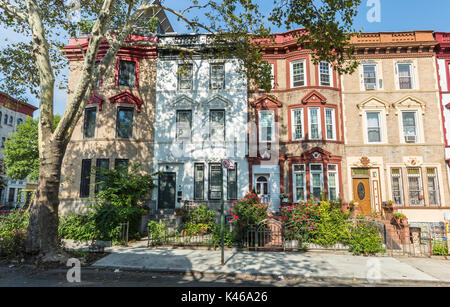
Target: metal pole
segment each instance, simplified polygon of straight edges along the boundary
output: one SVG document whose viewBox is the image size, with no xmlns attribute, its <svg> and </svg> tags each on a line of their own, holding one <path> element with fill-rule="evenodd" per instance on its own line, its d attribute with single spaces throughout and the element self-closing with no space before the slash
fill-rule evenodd
<svg viewBox="0 0 450 307">
<path fill-rule="evenodd" d="M 222 193 L 221 210 L 221 265 L 224 266 L 224 226 L 225 222 L 224 218 L 224 194 L 222 189 Z"/>
</svg>

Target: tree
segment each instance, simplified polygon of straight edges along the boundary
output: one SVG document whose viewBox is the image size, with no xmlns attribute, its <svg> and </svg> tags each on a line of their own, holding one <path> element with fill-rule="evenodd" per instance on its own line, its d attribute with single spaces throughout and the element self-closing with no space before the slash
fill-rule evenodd
<svg viewBox="0 0 450 307">
<path fill-rule="evenodd" d="M 4 155 L 4 159 L 6 171 L 6 176 L 12 179 L 19 180 L 24 180 L 27 178 L 32 181 L 37 181 L 39 174 L 39 167 L 40 163 L 39 159 L 38 140 L 38 120 L 34 120 L 30 116 L 26 121 L 18 126 L 17 131 L 11 134 L 5 144 Z M 53 126 L 56 127 L 60 120 L 60 115 L 55 115 Z"/>
<path fill-rule="evenodd" d="M 260 69 L 262 62 L 261 43 L 254 38 L 268 37 L 271 31 L 262 24 L 266 18 L 260 11 L 256 0 L 189 0 L 183 9 L 177 10 L 158 1 L 142 0 L 119 1 L 115 0 L 78 0 L 80 16 L 92 25 L 91 37 L 84 55 L 84 63 L 78 85 L 73 89 L 65 111 L 57 127 L 53 127 L 53 114 L 55 79 L 66 65 L 67 61 L 61 51 L 67 36 L 75 37 L 78 23 L 67 18 L 76 6 L 74 2 L 47 0 L 0 0 L 0 23 L 25 37 L 23 42 L 9 45 L 2 50 L 0 56 L 0 69 L 5 77 L 2 86 L 6 92 L 24 93 L 28 89 L 39 97 L 38 146 L 40 162 L 37 193 L 27 233 L 27 251 L 41 254 L 43 260 L 57 260 L 59 190 L 61 167 L 67 145 L 98 80 L 114 62 L 119 48 L 127 46 L 126 39 L 143 17 L 162 9 L 186 24 L 187 31 L 209 33 L 215 35 L 211 44 L 221 50 L 223 55 L 239 58 L 248 77 L 258 82 L 262 71 L 267 81 L 268 69 Z M 299 39 L 303 43 L 308 43 L 317 50 L 319 59 L 333 61 L 345 70 L 343 60 L 349 53 L 348 35 L 360 0 L 275 0 L 275 9 L 269 18 L 273 22 L 287 27 L 304 25 L 306 31 Z M 109 48 L 99 65 L 95 65 L 100 43 L 105 40 L 109 43 Z M 194 54 L 196 50 L 182 50 L 188 55 Z"/>
</svg>

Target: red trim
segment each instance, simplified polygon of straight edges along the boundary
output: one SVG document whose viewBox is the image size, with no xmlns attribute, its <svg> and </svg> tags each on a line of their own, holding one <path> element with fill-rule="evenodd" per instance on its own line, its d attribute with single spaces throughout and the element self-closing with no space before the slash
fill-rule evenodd
<svg viewBox="0 0 450 307">
<path fill-rule="evenodd" d="M 104 97 L 99 95 L 99 94 L 94 92 L 91 96 L 90 100 L 89 100 L 88 104 L 99 104 L 99 111 L 102 111 L 102 106 L 104 101 L 105 101 Z"/>
<path fill-rule="evenodd" d="M 143 101 L 139 98 L 135 96 L 129 91 L 126 91 L 110 98 L 109 97 L 109 101 L 112 103 L 118 103 L 133 104 L 137 106 L 137 111 L 141 113 L 141 107 L 143 103 Z"/>
<path fill-rule="evenodd" d="M 306 87 L 307 86 L 312 86 L 311 80 L 310 65 L 310 58 L 309 54 L 306 54 L 302 55 L 298 55 L 286 60 L 286 66 L 287 64 L 286 71 L 286 88 L 289 89 L 302 89 Z M 305 60 L 306 64 L 305 71 L 305 75 L 307 79 L 306 82 L 305 86 L 295 87 L 291 87 L 290 72 L 290 68 L 291 62 L 297 61 L 299 60 Z"/>
<path fill-rule="evenodd" d="M 121 56 L 117 56 L 115 71 L 115 86 L 118 87 L 119 87 L 119 75 L 120 65 L 120 61 L 130 61 L 135 62 L 135 84 L 134 88 L 138 88 L 139 86 L 139 82 L 140 62 L 138 58 L 129 57 Z"/>
<path fill-rule="evenodd" d="M 310 104 L 317 103 L 326 104 L 327 100 L 322 94 L 315 90 L 314 90 L 309 93 L 302 99 L 302 103 L 305 104 Z"/>
<path fill-rule="evenodd" d="M 328 193 L 328 164 L 336 164 L 338 167 L 337 171 L 338 173 L 339 182 L 338 183 L 340 195 L 342 199 L 341 182 L 342 184 L 341 167 L 342 157 L 333 156 L 328 152 L 321 148 L 317 147 L 303 153 L 298 157 L 289 157 L 287 158 L 289 165 L 289 183 L 291 188 L 289 194 L 289 200 L 293 203 L 293 195 L 294 191 L 293 180 L 293 164 L 305 164 L 306 195 L 309 200 L 311 196 L 310 175 L 310 165 L 315 163 L 323 165 L 324 193 Z M 316 152 L 320 153 L 320 157 L 316 159 L 311 155 Z"/>
<path fill-rule="evenodd" d="M 38 108 L 30 104 L 26 103 L 14 98 L 7 94 L 2 92 L 0 92 L 0 105 L 4 107 L 13 111 L 21 113 L 31 117 L 33 117 L 33 115 L 34 111 L 38 110 Z"/>
</svg>

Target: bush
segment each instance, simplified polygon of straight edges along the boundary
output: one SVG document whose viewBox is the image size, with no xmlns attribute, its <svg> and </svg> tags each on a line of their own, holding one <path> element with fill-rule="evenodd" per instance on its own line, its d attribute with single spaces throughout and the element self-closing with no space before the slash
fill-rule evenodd
<svg viewBox="0 0 450 307">
<path fill-rule="evenodd" d="M 23 212 L 20 210 L 14 210 L 16 211 L 11 211 L 9 215 L 2 218 L 0 218 L 0 256 L 5 257 L 9 259 L 16 258 L 22 253 L 24 253 L 25 249 L 26 230 L 28 226 L 30 215 L 28 212 Z"/>
<path fill-rule="evenodd" d="M 215 224 L 212 230 L 212 242 L 215 248 L 221 246 L 221 232 L 220 225 Z M 225 225 L 224 230 L 224 246 L 229 247 L 231 248 L 233 244 L 233 236 L 231 231 L 229 225 Z"/>
<path fill-rule="evenodd" d="M 95 227 L 93 212 L 84 215 L 72 214 L 65 216 L 61 217 L 59 223 L 59 237 L 66 239 L 70 239 L 78 241 L 88 241 L 100 238 L 100 233 Z"/>
<path fill-rule="evenodd" d="M 242 242 L 244 235 L 249 228 L 255 226 L 264 220 L 268 219 L 268 204 L 262 204 L 258 196 L 254 193 L 249 193 L 240 200 L 234 203 L 230 211 L 232 218 L 231 222 L 233 226 L 233 240 L 240 242 Z"/>
<path fill-rule="evenodd" d="M 329 247 L 339 243 L 347 244 L 349 241 L 351 236 L 350 229 L 348 221 L 349 213 L 342 213 L 340 206 L 333 206 L 330 202 L 322 201 L 319 206 L 317 212 L 317 232 L 314 237 L 312 242 L 321 246 Z"/>
<path fill-rule="evenodd" d="M 313 238 L 317 232 L 317 226 L 319 207 L 317 203 L 310 202 L 308 203 L 302 203 L 294 205 L 282 207 L 281 211 L 282 215 L 281 220 L 283 224 L 283 237 L 288 240 L 298 240 L 303 243 L 309 243 Z"/>
<path fill-rule="evenodd" d="M 166 226 L 163 222 L 158 223 L 155 221 L 150 221 L 148 225 L 148 229 L 149 235 L 152 239 L 154 245 L 160 245 L 163 243 L 163 239 L 167 232 L 166 227 Z"/>
<path fill-rule="evenodd" d="M 351 238 L 349 242 L 349 247 L 351 252 L 356 255 L 374 255 L 378 253 L 385 252 L 385 250 L 383 247 L 383 240 L 376 227 L 372 225 L 368 222 L 357 222 L 357 224 L 351 228 Z"/>
<path fill-rule="evenodd" d="M 433 255 L 440 256 L 448 256 L 448 248 L 447 243 L 446 241 L 440 242 L 433 241 L 432 244 L 432 249 Z"/>
<path fill-rule="evenodd" d="M 184 215 L 183 214 L 183 219 L 182 219 L 184 224 L 194 223 L 197 224 L 202 224 L 211 225 L 215 223 L 217 217 L 217 213 L 214 211 L 205 206 L 200 206 L 189 212 Z"/>
</svg>

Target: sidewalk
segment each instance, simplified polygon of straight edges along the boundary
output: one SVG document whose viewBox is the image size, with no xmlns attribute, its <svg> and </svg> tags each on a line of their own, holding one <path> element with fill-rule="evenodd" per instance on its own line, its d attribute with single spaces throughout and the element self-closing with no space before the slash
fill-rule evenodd
<svg viewBox="0 0 450 307">
<path fill-rule="evenodd" d="M 361 257 L 346 255 L 310 253 L 287 253 L 265 252 L 225 251 L 225 266 L 220 266 L 221 256 L 220 251 L 173 249 L 152 249 L 137 245 L 129 247 L 116 247 L 108 249 L 111 254 L 95 263 L 93 267 L 128 269 L 129 270 L 160 271 L 209 274 L 228 274 L 242 276 L 270 276 L 280 278 L 316 278 L 367 281 L 370 276 L 379 277 L 378 282 L 412 281 L 419 282 L 450 282 L 450 261 L 443 260 L 411 258 L 397 259 L 389 257 Z"/>
</svg>

